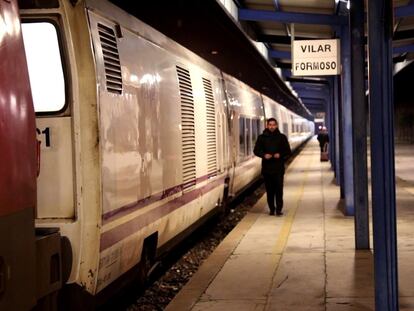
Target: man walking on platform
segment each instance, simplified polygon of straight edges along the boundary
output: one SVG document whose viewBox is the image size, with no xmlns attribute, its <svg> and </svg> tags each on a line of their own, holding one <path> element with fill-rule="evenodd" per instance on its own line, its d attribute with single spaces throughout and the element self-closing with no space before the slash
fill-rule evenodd
<svg viewBox="0 0 414 311">
<path fill-rule="evenodd" d="M 270 211 L 270 215 L 274 215 L 276 211 L 276 215 L 280 216 L 284 214 L 282 213 L 283 203 L 283 184 L 285 168 L 284 163 L 286 158 L 288 158 L 291 154 L 290 146 L 286 136 L 279 131 L 277 121 L 273 118 L 269 118 L 267 121 L 267 127 L 257 139 L 254 149 L 254 154 L 262 159 L 262 174 L 264 178 L 267 196 L 267 200 Z M 275 208 L 275 197 L 276 199 L 276 209 Z"/>
</svg>

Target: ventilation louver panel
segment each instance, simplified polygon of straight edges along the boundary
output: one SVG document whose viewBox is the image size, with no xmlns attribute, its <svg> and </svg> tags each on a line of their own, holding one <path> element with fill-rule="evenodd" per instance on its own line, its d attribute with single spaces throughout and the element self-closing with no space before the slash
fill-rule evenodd
<svg viewBox="0 0 414 311">
<path fill-rule="evenodd" d="M 104 61 L 105 72 L 106 84 L 107 91 L 118 94 L 122 94 L 122 75 L 120 62 L 118 49 L 116 36 L 114 30 L 111 28 L 101 24 L 98 24 L 98 29 L 102 50 Z"/>
<path fill-rule="evenodd" d="M 195 123 L 194 102 L 191 81 L 189 71 L 181 67 L 177 66 L 177 72 L 179 84 L 181 103 L 181 112 L 182 134 L 182 151 L 183 155 L 182 159 L 183 167 L 183 190 L 193 187 L 196 182 L 196 169 L 195 146 Z"/>
<path fill-rule="evenodd" d="M 207 79 L 203 78 L 203 83 L 206 102 L 207 129 L 207 153 L 208 175 L 209 177 L 217 175 L 217 161 L 216 138 L 216 118 L 214 98 L 213 93 L 211 81 Z"/>
</svg>

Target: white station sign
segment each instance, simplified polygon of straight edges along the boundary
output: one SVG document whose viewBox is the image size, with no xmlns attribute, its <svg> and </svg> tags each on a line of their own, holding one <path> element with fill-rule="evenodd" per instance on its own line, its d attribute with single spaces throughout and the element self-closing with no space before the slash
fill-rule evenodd
<svg viewBox="0 0 414 311">
<path fill-rule="evenodd" d="M 295 76 L 330 75 L 336 75 L 340 74 L 340 43 L 339 39 L 331 39 L 329 40 L 305 40 L 293 41 L 292 56 L 293 54 L 292 73 Z"/>
</svg>

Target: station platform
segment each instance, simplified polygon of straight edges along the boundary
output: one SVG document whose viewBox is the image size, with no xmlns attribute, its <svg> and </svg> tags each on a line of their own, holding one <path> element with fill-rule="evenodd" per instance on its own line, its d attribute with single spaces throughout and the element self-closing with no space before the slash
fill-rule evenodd
<svg viewBox="0 0 414 311">
<path fill-rule="evenodd" d="M 344 216 L 341 207 L 339 188 L 335 183 L 333 173 L 328 162 L 319 162 L 319 147 L 313 138 L 289 166 L 285 176 L 284 215 L 280 217 L 269 215 L 265 196 L 263 196 L 244 218 L 222 242 L 204 263 L 193 277 L 165 309 L 170 311 L 185 310 L 235 310 L 239 311 L 280 310 L 330 310 L 334 311 L 351 310 L 375 310 L 374 297 L 373 258 L 372 251 L 356 251 L 354 241 L 354 217 Z M 412 282 L 414 275 L 414 233 L 412 227 L 414 220 L 414 184 L 411 180 L 397 179 L 398 246 L 400 310 L 414 310 L 414 289 Z M 403 165 L 411 165 L 412 161 L 401 161 L 397 164 L 398 170 L 405 171 Z"/>
</svg>

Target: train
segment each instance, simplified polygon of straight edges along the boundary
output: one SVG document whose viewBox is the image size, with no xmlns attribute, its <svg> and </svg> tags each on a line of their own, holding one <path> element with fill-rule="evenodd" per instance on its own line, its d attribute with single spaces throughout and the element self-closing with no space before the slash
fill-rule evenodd
<svg viewBox="0 0 414 311">
<path fill-rule="evenodd" d="M 0 230 L 2 238 L 0 249 L 0 310 L 27 310 L 39 303 L 46 305 L 56 302 L 59 293 L 96 298 L 102 297 L 133 279 L 144 280 L 157 259 L 213 215 L 220 211 L 228 200 L 237 196 L 260 177 L 261 160 L 253 155 L 254 143 L 264 128 L 266 118 L 275 117 L 279 122 L 279 129 L 286 135 L 293 150 L 314 135 L 314 124 L 214 66 L 107 0 L 12 0 L 1 2 L 0 37 L 0 79 L 1 83 L 0 104 Z"/>
</svg>

